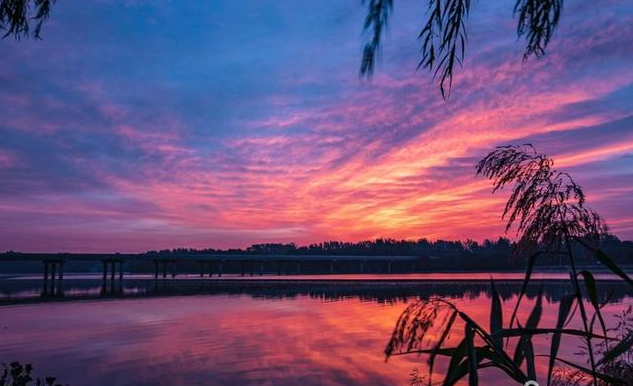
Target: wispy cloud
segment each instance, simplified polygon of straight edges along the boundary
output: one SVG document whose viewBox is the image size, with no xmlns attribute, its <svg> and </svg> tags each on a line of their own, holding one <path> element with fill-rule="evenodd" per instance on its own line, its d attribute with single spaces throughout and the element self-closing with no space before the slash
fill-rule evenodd
<svg viewBox="0 0 633 386">
<path fill-rule="evenodd" d="M 597 12 L 588 0 L 569 5 L 547 56 L 522 63 L 508 9 L 485 4 L 474 12 L 466 67 L 458 73 L 451 100 L 442 102 L 435 84 L 423 73 L 415 73 L 417 12 L 398 3 L 392 32 L 384 48 L 381 66 L 373 82 L 361 82 L 356 77 L 362 9 L 338 3 L 311 5 L 311 13 L 299 12 L 296 4 L 276 4 L 262 13 L 259 4 L 196 5 L 200 9 L 129 8 L 111 3 L 60 5 L 43 42 L 1 42 L 0 64 L 8 70 L 1 75 L 0 104 L 4 118 L 0 125 L 0 249 L 129 251 L 180 246 L 241 246 L 264 241 L 293 241 L 304 243 L 329 239 L 356 240 L 377 237 L 414 238 L 495 238 L 505 231 L 500 212 L 506 195 L 491 195 L 489 182 L 474 176 L 475 161 L 496 145 L 529 142 L 556 158 L 556 165 L 570 171 L 588 192 L 590 204 L 604 214 L 614 233 L 625 238 L 633 238 L 633 216 L 630 181 L 633 174 L 633 70 L 629 64 L 633 59 L 633 6 L 612 0 Z M 184 37 L 185 26 L 165 18 L 171 13 L 197 13 L 193 36 Z M 105 39 L 96 40 L 79 32 L 90 28 L 102 31 Z M 123 12 L 124 18 L 102 18 L 103 12 Z"/>
</svg>

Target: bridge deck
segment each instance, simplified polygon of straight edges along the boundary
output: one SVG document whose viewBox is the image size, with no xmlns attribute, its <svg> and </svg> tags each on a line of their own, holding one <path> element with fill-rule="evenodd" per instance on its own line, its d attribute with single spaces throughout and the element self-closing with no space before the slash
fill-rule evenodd
<svg viewBox="0 0 633 386">
<path fill-rule="evenodd" d="M 6 253 L 0 255 L 0 261 L 42 261 L 46 260 L 81 261 L 93 261 L 114 260 L 119 261 L 123 260 L 128 261 L 153 261 L 157 260 L 178 261 L 291 261 L 386 261 L 413 261 L 419 259 L 419 256 L 397 255 L 297 255 L 270 254 L 266 255 L 244 254 L 91 254 L 69 253 Z"/>
</svg>

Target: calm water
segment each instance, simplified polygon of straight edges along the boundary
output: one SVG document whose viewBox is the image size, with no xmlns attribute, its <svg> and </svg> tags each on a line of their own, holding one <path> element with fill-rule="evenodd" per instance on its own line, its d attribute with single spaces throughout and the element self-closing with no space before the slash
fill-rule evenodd
<svg viewBox="0 0 633 386">
<path fill-rule="evenodd" d="M 344 281 L 333 281 L 331 277 L 303 281 L 296 278 L 264 282 L 251 280 L 178 280 L 162 282 L 140 278 L 125 279 L 121 287 L 102 289 L 100 280 L 90 277 L 77 277 L 64 280 L 64 298 L 40 299 L 41 280 L 25 278 L 5 278 L 0 280 L 0 362 L 17 361 L 34 363 L 37 375 L 56 375 L 64 384 L 77 385 L 368 385 L 408 385 L 408 375 L 415 366 L 424 371 L 424 358 L 415 356 L 395 357 L 385 363 L 383 351 L 396 320 L 406 304 L 419 297 L 442 296 L 451 299 L 486 326 L 489 307 L 488 283 L 463 276 L 460 281 L 446 281 L 450 276 L 424 281 L 396 281 L 372 276 L 369 281 L 358 281 L 359 277 L 349 277 Z M 558 299 L 570 288 L 564 280 L 543 280 L 546 301 L 543 325 L 555 324 Z M 605 281 L 599 283 L 605 294 L 612 291 L 614 302 L 605 309 L 605 315 L 617 314 L 633 302 L 630 290 L 617 282 Z M 499 288 L 507 308 L 514 304 L 520 284 L 500 275 Z M 505 385 L 498 372 L 483 373 L 484 384 Z M 571 340 L 562 343 L 564 352 L 572 357 L 580 342 Z M 535 350 L 543 350 L 548 342 L 541 341 Z M 533 295 L 538 289 L 538 283 L 529 291 Z M 545 362 L 538 366 L 543 372 Z"/>
</svg>

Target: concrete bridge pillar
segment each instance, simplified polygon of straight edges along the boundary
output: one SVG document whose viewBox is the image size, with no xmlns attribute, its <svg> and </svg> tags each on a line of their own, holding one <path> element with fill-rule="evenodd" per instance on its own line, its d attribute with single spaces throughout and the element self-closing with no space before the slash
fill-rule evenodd
<svg viewBox="0 0 633 386">
<path fill-rule="evenodd" d="M 56 270 L 56 263 L 54 262 L 52 262 L 51 277 L 51 293 L 54 294 L 55 292 L 55 288 Z"/>
<path fill-rule="evenodd" d="M 60 297 L 63 293 L 63 284 L 64 270 L 64 266 L 65 262 L 64 261 L 60 261 L 59 264 L 58 283 L 58 287 L 57 285 L 58 291 L 58 295 L 60 295 Z"/>
<path fill-rule="evenodd" d="M 46 296 L 48 295 L 49 269 L 49 262 L 45 260 L 43 261 L 44 267 L 44 278 L 43 285 L 42 296 Z"/>
<path fill-rule="evenodd" d="M 62 286 L 63 276 L 63 267 L 64 261 L 60 260 L 55 260 L 45 259 L 42 260 L 43 268 L 43 279 L 42 296 L 58 295 L 62 294 L 61 290 Z"/>
<path fill-rule="evenodd" d="M 43 261 L 44 267 L 44 281 L 46 282 L 48 280 L 49 270 L 49 262 L 47 261 Z"/>
</svg>

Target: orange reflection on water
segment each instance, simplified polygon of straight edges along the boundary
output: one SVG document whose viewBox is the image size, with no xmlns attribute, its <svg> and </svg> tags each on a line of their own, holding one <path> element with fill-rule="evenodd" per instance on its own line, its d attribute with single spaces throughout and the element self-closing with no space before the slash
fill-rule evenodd
<svg viewBox="0 0 633 386">
<path fill-rule="evenodd" d="M 134 385 L 138 384 L 169 385 L 209 384 L 227 385 L 408 385 L 408 375 L 416 364 L 424 374 L 426 358 L 415 355 L 394 357 L 385 363 L 383 351 L 398 317 L 406 305 L 403 300 L 381 303 L 350 298 L 330 302 L 316 297 L 300 296 L 275 300 L 223 295 L 120 300 L 50 303 L 0 308 L 0 317 L 4 328 L 0 333 L 0 361 L 33 362 L 39 375 L 57 375 L 62 382 L 72 385 Z M 488 325 L 490 298 L 478 292 L 451 299 L 484 327 Z M 544 305 L 543 325 L 554 325 L 558 305 L 547 300 Z M 510 384 L 500 372 L 484 371 L 481 376 L 488 384 L 500 385 Z M 579 342 L 563 341 L 563 355 L 573 355 Z M 604 311 L 607 316 L 623 308 L 620 303 Z M 536 343 L 536 351 L 545 350 L 548 342 L 544 340 Z M 445 370 L 445 364 L 439 362 L 435 371 L 440 376 Z M 461 331 L 455 331 L 450 342 L 460 339 Z M 513 298 L 505 303 L 508 315 Z M 539 373 L 545 372 L 544 363 L 539 363 Z M 524 321 L 529 307 L 519 316 Z"/>
</svg>

